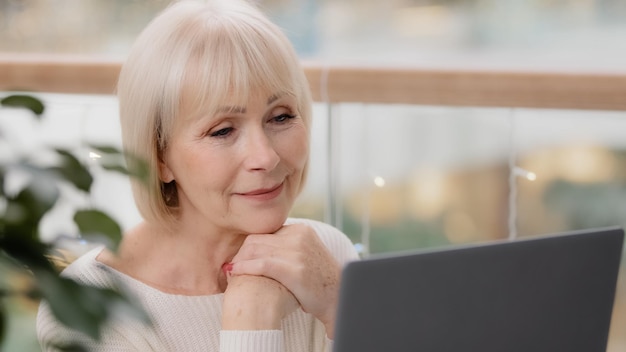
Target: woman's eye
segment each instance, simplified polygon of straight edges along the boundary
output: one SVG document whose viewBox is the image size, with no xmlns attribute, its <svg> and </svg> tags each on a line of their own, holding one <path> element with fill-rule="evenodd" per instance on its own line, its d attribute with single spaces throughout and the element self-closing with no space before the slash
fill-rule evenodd
<svg viewBox="0 0 626 352">
<path fill-rule="evenodd" d="M 223 128 L 218 130 L 214 132 L 210 132 L 209 135 L 212 137 L 223 137 L 227 136 L 231 133 L 233 129 L 232 127 L 227 127 L 229 128 Z"/>
<path fill-rule="evenodd" d="M 295 118 L 296 116 L 291 114 L 285 113 L 273 117 L 274 122 L 283 123 L 287 121 L 288 120 Z"/>
</svg>

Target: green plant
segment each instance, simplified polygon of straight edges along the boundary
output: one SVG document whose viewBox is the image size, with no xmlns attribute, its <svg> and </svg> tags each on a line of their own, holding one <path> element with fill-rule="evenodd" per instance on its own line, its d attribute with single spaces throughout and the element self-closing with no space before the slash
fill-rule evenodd
<svg viewBox="0 0 626 352">
<path fill-rule="evenodd" d="M 120 305 L 137 316 L 146 319 L 145 314 L 120 293 L 110 289 L 104 289 L 82 285 L 72 280 L 59 276 L 59 269 L 54 262 L 63 255 L 55 249 L 55 243 L 44 243 L 40 238 L 40 221 L 64 195 L 60 188 L 69 186 L 79 192 L 89 194 L 94 179 L 88 167 L 81 162 L 72 151 L 50 147 L 48 151 L 53 155 L 55 162 L 43 165 L 30 155 L 22 155 L 5 160 L 0 155 L 0 265 L 19 276 L 27 277 L 26 287 L 17 288 L 0 280 L 0 345 L 4 339 L 7 311 L 4 306 L 5 298 L 19 296 L 32 300 L 46 300 L 56 318 L 66 326 L 82 332 L 95 339 L 99 338 L 100 328 L 110 315 L 112 307 Z M 73 220 L 77 225 L 82 238 L 95 241 L 104 242 L 114 250 L 121 238 L 121 228 L 113 218 L 98 209 L 80 209 L 74 214 Z M 125 166 L 123 155 L 117 148 L 106 146 L 89 146 L 103 156 L 101 164 L 103 168 L 141 178 L 145 177 L 145 168 L 140 162 L 138 169 L 131 173 Z M 44 104 L 33 96 L 15 94 L 0 99 L 0 107 L 29 109 L 36 118 L 40 119 L 45 109 Z M 8 190 L 7 179 L 16 173 L 22 175 L 24 186 L 17 190 Z M 57 346 L 62 351 L 82 351 L 82 346 Z M 5 138 L 0 129 L 0 143 Z"/>
</svg>

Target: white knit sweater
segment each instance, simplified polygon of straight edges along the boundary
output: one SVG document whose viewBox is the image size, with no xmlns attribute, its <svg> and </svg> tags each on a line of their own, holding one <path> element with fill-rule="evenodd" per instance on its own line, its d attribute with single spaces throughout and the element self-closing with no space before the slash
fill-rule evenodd
<svg viewBox="0 0 626 352">
<path fill-rule="evenodd" d="M 37 318 L 37 334 L 43 351 L 54 351 L 53 344 L 76 342 L 82 343 L 92 351 L 219 351 L 223 352 L 234 351 L 273 352 L 328 351 L 332 350 L 332 342 L 326 336 L 323 324 L 311 315 L 298 309 L 283 320 L 281 330 L 239 331 L 231 331 L 221 330 L 221 317 L 223 294 L 203 296 L 188 296 L 164 293 L 97 261 L 96 257 L 103 248 L 99 248 L 86 253 L 66 268 L 62 274 L 81 283 L 101 287 L 120 287 L 136 297 L 151 318 L 152 325 L 148 326 L 135 319 L 127 317 L 117 317 L 104 328 L 100 343 L 96 342 L 77 332 L 68 329 L 55 320 L 47 304 L 43 303 L 40 307 Z M 342 263 L 359 258 L 348 238 L 338 230 L 331 226 L 320 222 L 302 219 L 288 219 L 287 223 L 304 223 L 312 227 L 337 260 Z"/>
</svg>

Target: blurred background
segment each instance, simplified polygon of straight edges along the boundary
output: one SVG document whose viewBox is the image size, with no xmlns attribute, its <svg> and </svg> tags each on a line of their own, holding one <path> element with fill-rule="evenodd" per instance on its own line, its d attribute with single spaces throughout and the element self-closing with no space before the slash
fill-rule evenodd
<svg viewBox="0 0 626 352">
<path fill-rule="evenodd" d="M 316 102 L 312 138 L 311 175 L 292 216 L 310 217 L 332 223 L 349 235 L 365 257 L 369 254 L 522 237 L 602 226 L 626 226 L 626 111 L 606 111 L 463 107 L 352 103 L 328 104 Z M 303 60 L 327 65 L 529 71 L 626 73 L 626 0 L 257 0 L 259 4 L 289 35 Z M 139 31 L 170 1 L 150 0 L 0 0 L 0 53 L 65 54 L 122 60 Z M 0 109 L 0 128 L 11 141 L 0 152 L 0 158 L 17 150 L 35 150 L 42 145 L 80 147 L 89 142 L 121 145 L 116 100 L 113 96 L 40 93 L 48 109 L 41 124 L 23 111 Z M 96 161 L 84 156 L 98 175 L 93 195 L 88 199 L 77 197 L 55 209 L 41 229 L 43 238 L 78 232 L 71 222 L 72 209 L 91 204 L 105 209 L 127 229 L 139 220 L 126 179 L 100 170 Z M 34 306 L 15 301 L 12 305 L 9 338 L 1 351 L 34 351 Z M 608 352 L 626 351 L 626 264 L 623 260 Z"/>
</svg>

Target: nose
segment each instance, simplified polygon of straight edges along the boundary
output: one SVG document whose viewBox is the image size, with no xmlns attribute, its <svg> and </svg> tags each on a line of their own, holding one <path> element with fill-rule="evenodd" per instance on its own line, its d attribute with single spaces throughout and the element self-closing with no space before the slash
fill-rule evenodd
<svg viewBox="0 0 626 352">
<path fill-rule="evenodd" d="M 276 150 L 272 140 L 262 128 L 253 131 L 249 136 L 245 150 L 245 166 L 247 170 L 254 171 L 269 171 L 274 169 L 278 164 L 280 160 L 280 157 Z"/>
</svg>

